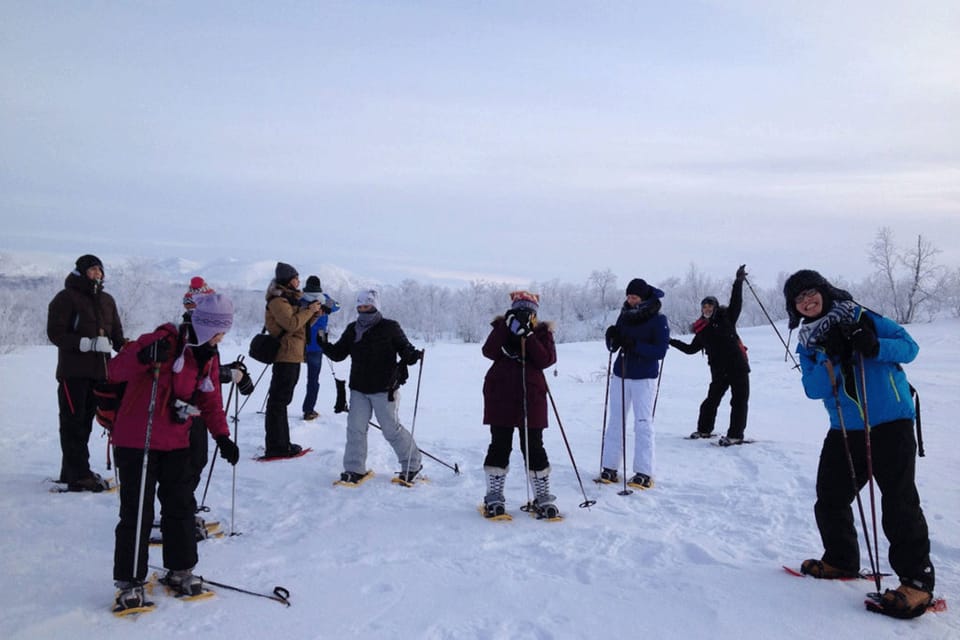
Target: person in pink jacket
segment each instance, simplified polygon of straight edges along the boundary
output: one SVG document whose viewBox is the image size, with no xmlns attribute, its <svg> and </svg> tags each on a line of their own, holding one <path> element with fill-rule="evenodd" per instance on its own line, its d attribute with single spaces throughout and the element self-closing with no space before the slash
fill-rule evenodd
<svg viewBox="0 0 960 640">
<path fill-rule="evenodd" d="M 222 456 L 231 464 L 238 462 L 239 452 L 229 433 L 219 383 L 219 357 L 215 348 L 232 325 L 234 305 L 222 294 L 211 294 L 199 298 L 192 316 L 193 332 L 181 332 L 172 324 L 166 324 L 128 344 L 108 365 L 109 382 L 125 382 L 126 386 L 112 432 L 116 463 L 120 484 L 120 520 L 115 530 L 114 579 L 119 590 L 115 611 L 146 606 L 143 585 L 146 577 L 150 528 L 154 517 L 154 497 L 158 495 L 161 506 L 160 526 L 163 540 L 163 563 L 168 572 L 162 582 L 186 595 L 197 595 L 202 592 L 202 580 L 191 573 L 198 560 L 195 534 L 189 441 L 189 431 L 194 416 L 201 416 L 218 445 Z"/>
</svg>

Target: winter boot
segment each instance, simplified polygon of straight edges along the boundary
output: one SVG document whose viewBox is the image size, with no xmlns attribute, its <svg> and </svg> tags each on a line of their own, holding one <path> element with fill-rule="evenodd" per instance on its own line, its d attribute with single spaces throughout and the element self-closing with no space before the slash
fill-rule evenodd
<svg viewBox="0 0 960 640">
<path fill-rule="evenodd" d="M 859 577 L 858 571 L 850 571 L 841 569 L 817 559 L 806 559 L 801 564 L 801 574 L 808 575 L 820 579 L 851 579 Z"/>
<path fill-rule="evenodd" d="M 415 479 L 419 473 L 422 469 L 422 464 L 420 467 L 414 470 L 409 470 L 403 471 L 398 474 L 398 480 L 402 483 L 407 485 L 411 485 L 414 483 Z"/>
<path fill-rule="evenodd" d="M 195 516 L 195 538 L 198 542 L 203 540 L 208 537 L 208 531 L 206 527 L 206 523 L 204 519 L 199 516 Z"/>
<path fill-rule="evenodd" d="M 925 613 L 928 607 L 934 599 L 931 592 L 902 583 L 896 590 L 887 589 L 880 599 L 880 607 L 878 612 L 893 617 L 903 619 L 909 619 L 917 617 Z"/>
<path fill-rule="evenodd" d="M 90 472 L 88 476 L 73 482 L 68 483 L 67 489 L 71 492 L 81 492 L 85 491 L 94 492 L 101 492 L 109 489 L 109 482 L 96 473 Z"/>
<path fill-rule="evenodd" d="M 202 581 L 200 577 L 193 574 L 191 569 L 186 569 L 182 570 L 172 570 L 168 572 L 162 582 L 169 587 L 181 595 L 188 596 L 194 596 L 199 595 L 203 592 Z"/>
<path fill-rule="evenodd" d="M 732 437 L 726 436 L 721 436 L 718 441 L 718 445 L 722 447 L 727 447 L 742 444 L 743 442 L 743 438 Z"/>
<path fill-rule="evenodd" d="M 487 492 L 484 498 L 484 515 L 487 517 L 494 517 L 506 514 L 505 507 L 504 487 L 508 468 L 501 468 L 489 466 L 485 466 L 484 471 L 486 472 Z"/>
<path fill-rule="evenodd" d="M 601 472 L 599 480 L 603 483 L 615 483 L 619 481 L 617 469 L 603 468 Z"/>
<path fill-rule="evenodd" d="M 548 467 L 539 471 L 530 471 L 529 476 L 534 488 L 535 494 L 533 506 L 539 516 L 550 519 L 559 517 L 559 510 L 555 504 L 556 497 L 550 493 L 549 484 L 549 478 L 550 468 Z"/>
<path fill-rule="evenodd" d="M 128 581 L 118 581 L 114 584 L 119 590 L 116 600 L 116 604 L 114 608 L 114 612 L 119 612 L 131 609 L 141 608 L 150 604 L 145 600 L 144 588 L 141 583 Z"/>
<path fill-rule="evenodd" d="M 635 488 L 644 489 L 649 489 L 654 487 L 654 480 L 649 476 L 642 473 L 636 473 L 628 482 L 629 485 Z"/>
</svg>

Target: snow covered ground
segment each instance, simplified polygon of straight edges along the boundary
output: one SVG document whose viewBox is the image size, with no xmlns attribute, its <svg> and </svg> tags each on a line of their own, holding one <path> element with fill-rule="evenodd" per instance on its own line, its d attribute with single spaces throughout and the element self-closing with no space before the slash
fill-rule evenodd
<svg viewBox="0 0 960 640">
<path fill-rule="evenodd" d="M 506 489 L 513 522 L 485 522 L 476 511 L 485 489 L 481 466 L 489 435 L 481 423 L 481 380 L 488 364 L 476 344 L 427 345 L 415 434 L 422 449 L 463 470 L 460 475 L 426 458 L 427 482 L 409 490 L 388 482 L 397 462 L 379 433 L 371 429 L 369 465 L 378 475 L 358 489 L 335 487 L 344 440 L 345 414 L 333 414 L 334 386 L 325 362 L 317 422 L 299 421 L 303 381 L 290 409 L 294 441 L 314 449 L 306 458 L 262 464 L 251 459 L 262 445 L 263 382 L 240 414 L 235 513 L 231 513 L 232 471 L 222 459 L 217 462 L 207 500 L 211 515 L 241 535 L 201 543 L 197 572 L 213 580 L 269 594 L 277 584 L 290 590 L 292 606 L 221 589 L 214 599 L 188 604 L 157 594 L 158 610 L 137 619 L 117 619 L 108 612 L 114 595 L 111 572 L 117 494 L 50 494 L 48 480 L 59 468 L 53 347 L 33 347 L 0 357 L 0 509 L 0 569 L 3 575 L 0 638 L 103 638 L 136 633 L 137 637 L 437 639 L 496 638 L 832 638 L 960 638 L 957 595 L 960 590 L 960 448 L 956 447 L 960 349 L 960 321 L 948 320 L 908 327 L 921 346 L 920 358 L 906 369 L 921 394 L 927 456 L 918 462 L 918 483 L 931 533 L 939 590 L 952 609 L 904 623 L 866 612 L 861 601 L 873 582 L 838 583 L 792 578 L 779 568 L 821 553 L 812 511 L 816 462 L 827 421 L 822 405 L 804 398 L 799 379 L 769 326 L 742 330 L 753 365 L 749 434 L 757 443 L 726 449 L 683 438 L 691 431 L 709 378 L 705 359 L 671 350 L 665 361 L 657 414 L 657 489 L 622 497 L 615 486 L 597 486 L 590 480 L 598 471 L 607 354 L 600 343 L 560 344 L 558 365 L 548 379 L 588 497 L 598 501 L 590 510 L 577 507 L 585 499 L 554 418 L 544 440 L 554 469 L 552 485 L 567 518 L 561 523 L 537 522 L 517 509 L 527 498 L 517 449 Z M 94 469 L 105 474 L 105 441 L 97 429 L 90 442 Z M 401 414 L 410 427 L 417 370 L 404 390 Z M 222 348 L 226 360 L 244 351 L 240 336 Z M 150 564 L 161 564 L 160 549 L 153 549 Z M 727 415 L 724 404 L 717 425 L 722 432 Z"/>
</svg>

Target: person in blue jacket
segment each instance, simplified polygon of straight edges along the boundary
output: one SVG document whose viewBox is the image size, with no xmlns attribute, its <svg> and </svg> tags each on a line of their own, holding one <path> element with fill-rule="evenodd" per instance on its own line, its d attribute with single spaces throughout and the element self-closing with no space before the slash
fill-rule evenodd
<svg viewBox="0 0 960 640">
<path fill-rule="evenodd" d="M 320 279 L 316 275 L 312 275 L 307 278 L 300 301 L 304 306 L 315 301 L 321 301 L 321 310 L 308 326 L 307 331 L 305 351 L 305 361 L 307 365 L 307 387 L 302 406 L 304 420 L 308 421 L 316 419 L 319 415 L 315 409 L 319 388 L 319 378 L 323 361 L 322 338 L 326 336 L 329 314 L 341 310 L 338 302 L 322 291 Z M 322 337 L 318 341 L 318 334 Z"/>
<path fill-rule="evenodd" d="M 614 365 L 609 389 L 610 409 L 603 442 L 601 482 L 609 483 L 618 482 L 617 472 L 623 452 L 625 415 L 632 407 L 634 434 L 633 474 L 629 484 L 642 489 L 653 488 L 655 455 L 653 423 L 653 410 L 660 364 L 669 346 L 669 330 L 666 316 L 660 313 L 663 291 L 652 286 L 642 279 L 632 279 L 626 289 L 626 299 L 616 323 L 608 328 L 605 335 L 606 346 L 610 352 L 619 352 Z"/>
<path fill-rule="evenodd" d="M 913 618 L 925 612 L 932 599 L 936 576 L 930 558 L 929 534 L 915 482 L 916 441 L 913 424 L 916 415 L 910 387 L 902 365 L 915 359 L 919 346 L 902 326 L 855 303 L 848 292 L 835 288 L 815 270 L 801 270 L 788 277 L 783 289 L 791 329 L 799 325 L 797 352 L 801 364 L 803 388 L 808 398 L 822 400 L 831 424 L 821 450 L 817 474 L 815 515 L 824 548 L 822 558 L 803 561 L 801 572 L 818 578 L 839 579 L 858 575 L 860 555 L 851 504 L 868 480 L 867 457 L 870 453 L 872 473 L 882 494 L 882 526 L 889 543 L 889 562 L 902 584 L 895 590 L 886 590 L 879 602 L 879 612 L 898 618 Z M 869 424 L 869 451 L 867 444 L 867 424 Z"/>
</svg>

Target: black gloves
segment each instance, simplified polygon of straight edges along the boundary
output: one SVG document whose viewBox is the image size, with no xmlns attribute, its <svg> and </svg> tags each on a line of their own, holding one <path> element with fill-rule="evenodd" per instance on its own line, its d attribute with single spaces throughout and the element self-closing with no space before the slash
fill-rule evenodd
<svg viewBox="0 0 960 640">
<path fill-rule="evenodd" d="M 850 342 L 853 350 L 858 352 L 867 357 L 876 357 L 879 352 L 879 342 L 875 330 L 870 322 L 862 319 L 860 323 L 854 328 L 850 335 Z"/>
<path fill-rule="evenodd" d="M 743 281 L 746 277 L 748 275 L 745 269 L 745 263 L 738 268 L 736 275 L 736 281 Z"/>
<path fill-rule="evenodd" d="M 251 394 L 254 389 L 254 385 L 245 366 L 240 359 L 230 363 L 221 365 L 220 370 L 220 380 L 221 384 L 227 384 L 232 382 L 236 384 L 240 394 L 246 396 Z"/>
<path fill-rule="evenodd" d="M 504 317 L 508 329 L 514 334 L 521 337 L 528 336 L 533 330 L 532 314 L 528 309 L 512 309 L 507 312 Z"/>
<path fill-rule="evenodd" d="M 170 359 L 171 351 L 171 345 L 164 337 L 139 350 L 137 357 L 138 361 L 143 364 L 148 364 L 165 362 Z"/>
<path fill-rule="evenodd" d="M 611 352 L 614 352 L 620 349 L 621 345 L 619 330 L 615 325 L 611 325 L 605 332 L 605 341 L 607 349 Z"/>
<path fill-rule="evenodd" d="M 847 362 L 851 360 L 852 356 L 852 347 L 849 341 L 848 336 L 850 332 L 850 325 L 837 324 L 833 327 L 820 339 L 820 343 L 829 356 L 838 358 L 842 362 Z"/>
<path fill-rule="evenodd" d="M 424 353 L 423 350 L 414 349 L 409 353 L 408 353 L 403 362 L 408 365 L 412 365 L 419 361 L 423 357 Z"/>
<path fill-rule="evenodd" d="M 231 440 L 229 436 L 222 435 L 215 438 L 222 458 L 232 465 L 235 465 L 239 459 L 239 450 L 236 444 Z"/>
<path fill-rule="evenodd" d="M 879 342 L 872 322 L 865 315 L 857 324 L 840 324 L 831 328 L 820 342 L 828 355 L 838 357 L 841 362 L 849 362 L 853 360 L 854 353 L 859 353 L 866 357 L 876 357 L 879 352 Z"/>
</svg>

